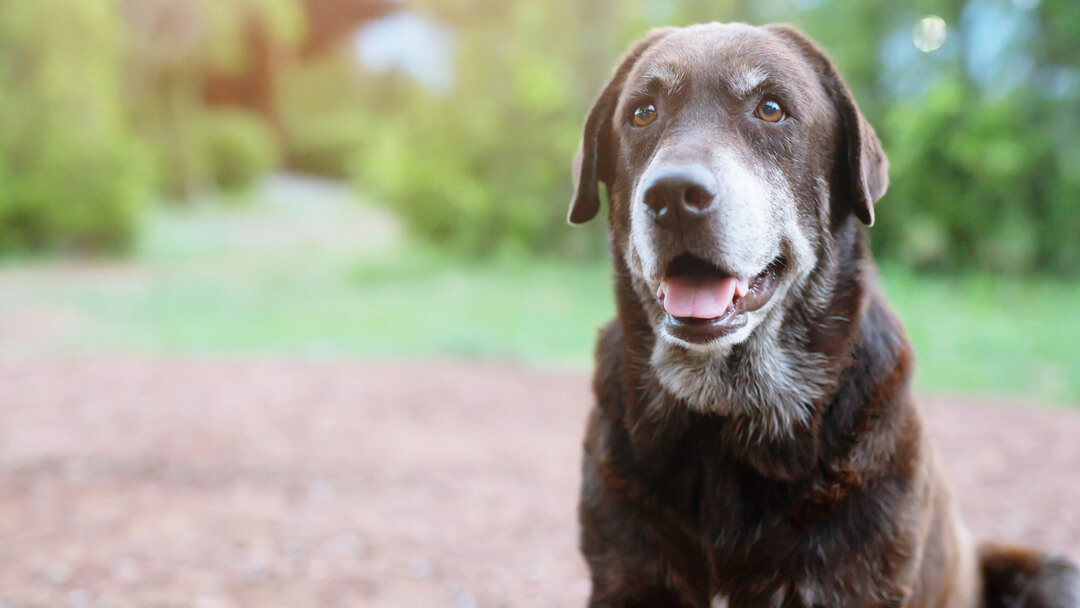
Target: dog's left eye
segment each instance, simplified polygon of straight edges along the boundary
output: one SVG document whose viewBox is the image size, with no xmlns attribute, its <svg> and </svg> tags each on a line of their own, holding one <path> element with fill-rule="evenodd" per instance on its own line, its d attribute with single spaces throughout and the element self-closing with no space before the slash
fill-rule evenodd
<svg viewBox="0 0 1080 608">
<path fill-rule="evenodd" d="M 765 121 L 774 123 L 782 120 L 786 114 L 783 108 L 776 101 L 770 100 L 765 100 L 759 104 L 755 113 L 757 117 Z"/>
<path fill-rule="evenodd" d="M 634 126 L 641 127 L 647 126 L 656 120 L 658 113 L 656 107 L 652 104 L 645 104 L 636 108 L 633 117 Z"/>
</svg>

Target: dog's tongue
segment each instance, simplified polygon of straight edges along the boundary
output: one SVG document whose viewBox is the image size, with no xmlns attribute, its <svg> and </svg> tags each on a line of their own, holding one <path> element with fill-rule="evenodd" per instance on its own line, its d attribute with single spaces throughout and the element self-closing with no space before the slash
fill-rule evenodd
<svg viewBox="0 0 1080 608">
<path fill-rule="evenodd" d="M 738 288 L 744 293 L 746 289 L 745 283 L 734 277 L 692 277 L 683 276 L 666 278 L 660 288 L 663 293 L 663 307 L 672 317 L 688 318 L 711 319 L 723 316 L 730 306 Z"/>
</svg>

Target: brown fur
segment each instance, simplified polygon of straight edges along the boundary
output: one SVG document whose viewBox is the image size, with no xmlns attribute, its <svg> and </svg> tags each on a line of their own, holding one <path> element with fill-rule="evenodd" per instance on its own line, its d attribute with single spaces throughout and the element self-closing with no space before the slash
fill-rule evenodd
<svg viewBox="0 0 1080 608">
<path fill-rule="evenodd" d="M 594 390 L 598 401 L 587 426 L 580 509 L 583 551 L 592 573 L 591 607 L 707 607 L 719 596 L 732 608 L 768 606 L 990 608 L 1075 608 L 1080 605 L 1080 575 L 1071 563 L 1022 550 L 985 548 L 977 555 L 966 535 L 923 433 L 910 388 L 914 357 L 901 325 L 874 287 L 874 271 L 858 221 L 873 223 L 873 205 L 888 185 L 884 152 L 830 61 L 816 46 L 791 28 L 773 27 L 747 42 L 730 45 L 721 62 L 736 64 L 770 59 L 754 49 L 753 39 L 775 46 L 777 55 L 818 80 L 817 88 L 796 86 L 808 132 L 788 131 L 773 151 L 800 203 L 800 221 L 813 237 L 813 263 L 786 290 L 775 310 L 776 343 L 814 363 L 815 386 L 793 387 L 812 402 L 808 416 L 779 429 L 763 426 L 759 413 L 766 407 L 783 407 L 787 393 L 777 388 L 777 404 L 756 404 L 752 388 L 770 380 L 751 344 L 772 327 L 765 320 L 750 338 L 722 353 L 724 373 L 751 379 L 730 391 L 743 407 L 693 408 L 662 385 L 656 360 L 658 309 L 635 266 L 637 253 L 629 242 L 631 195 L 646 159 L 657 146 L 619 129 L 618 116 L 645 56 L 665 60 L 688 79 L 719 68 L 692 64 L 710 49 L 667 46 L 649 50 L 677 30 L 655 30 L 626 55 L 590 112 L 575 169 L 576 189 L 569 220 L 579 224 L 598 213 L 600 181 L 608 185 L 617 318 L 600 332 Z M 695 98 L 679 100 L 688 117 Z M 706 35 L 685 44 L 710 45 Z M 793 152 L 799 159 L 788 159 L 776 150 Z"/>
</svg>

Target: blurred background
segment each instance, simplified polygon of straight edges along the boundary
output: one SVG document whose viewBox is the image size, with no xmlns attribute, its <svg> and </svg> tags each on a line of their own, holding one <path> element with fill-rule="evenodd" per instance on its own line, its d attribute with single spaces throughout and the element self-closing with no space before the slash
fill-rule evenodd
<svg viewBox="0 0 1080 608">
<path fill-rule="evenodd" d="M 572 160 L 585 110 L 623 49 L 652 26 L 715 21 L 794 22 L 829 50 L 891 157 L 891 185 L 870 233 L 885 292 L 905 323 L 919 357 L 916 387 L 928 400 L 930 426 L 949 459 L 977 531 L 1074 550 L 1080 547 L 1080 522 L 1059 480 L 1075 479 L 1080 381 L 1080 7 L 1076 0 L 582 0 L 0 0 L 0 416 L 0 606 L 580 605 L 588 588 L 574 545 L 573 499 L 595 329 L 614 313 L 602 221 L 571 230 L 565 223 Z"/>
</svg>

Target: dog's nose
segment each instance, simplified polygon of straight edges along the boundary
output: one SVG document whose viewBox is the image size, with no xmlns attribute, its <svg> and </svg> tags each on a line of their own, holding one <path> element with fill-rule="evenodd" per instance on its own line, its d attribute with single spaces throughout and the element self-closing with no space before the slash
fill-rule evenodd
<svg viewBox="0 0 1080 608">
<path fill-rule="evenodd" d="M 661 227 L 672 228 L 678 223 L 684 230 L 700 222 L 713 207 L 717 198 L 715 183 L 711 172 L 700 166 L 687 166 L 659 170 L 651 176 L 644 192 L 644 202 L 648 213 Z"/>
</svg>

